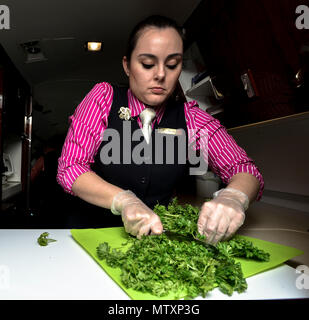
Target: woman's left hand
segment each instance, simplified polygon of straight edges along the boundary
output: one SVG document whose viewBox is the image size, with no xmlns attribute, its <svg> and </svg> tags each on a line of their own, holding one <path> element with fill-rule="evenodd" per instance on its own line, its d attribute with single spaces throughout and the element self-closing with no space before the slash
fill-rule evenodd
<svg viewBox="0 0 309 320">
<path fill-rule="evenodd" d="M 237 190 L 231 188 L 227 188 L 221 190 L 213 200 L 204 203 L 200 211 L 198 222 L 198 230 L 200 234 L 206 236 L 206 242 L 214 245 L 218 242 L 230 238 L 244 222 L 245 218 L 245 213 L 244 213 L 248 206 L 248 197 L 243 193 Z"/>
</svg>

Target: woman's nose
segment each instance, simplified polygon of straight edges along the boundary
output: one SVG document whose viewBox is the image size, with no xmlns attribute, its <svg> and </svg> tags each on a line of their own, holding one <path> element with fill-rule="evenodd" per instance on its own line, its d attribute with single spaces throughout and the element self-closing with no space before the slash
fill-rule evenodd
<svg viewBox="0 0 309 320">
<path fill-rule="evenodd" d="M 158 66 L 156 70 L 156 72 L 155 76 L 156 80 L 158 80 L 162 81 L 165 77 L 165 70 L 164 66 Z"/>
</svg>

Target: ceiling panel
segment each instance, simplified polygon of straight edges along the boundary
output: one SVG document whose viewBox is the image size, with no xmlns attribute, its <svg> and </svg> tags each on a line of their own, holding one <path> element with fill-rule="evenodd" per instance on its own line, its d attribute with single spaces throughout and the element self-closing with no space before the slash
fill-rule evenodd
<svg viewBox="0 0 309 320">
<path fill-rule="evenodd" d="M 141 19 L 152 14 L 160 14 L 169 16 L 177 21 L 181 25 L 186 21 L 201 0 L 89 0 L 43 0 L 2 0 L 0 4 L 9 6 L 10 12 L 10 30 L 0 30 L 0 41 L 13 62 L 27 81 L 33 87 L 34 97 L 46 110 L 53 110 L 48 113 L 37 115 L 37 118 L 45 116 L 45 122 L 53 123 L 51 131 L 47 130 L 45 124 L 44 129 L 39 126 L 40 121 L 34 123 L 34 130 L 39 134 L 46 136 L 48 132 L 52 134 L 57 130 L 66 131 L 63 123 L 67 123 L 67 119 L 63 120 L 76 106 L 76 101 L 80 100 L 82 95 L 96 82 L 105 81 L 116 83 L 122 83 L 126 81 L 126 77 L 122 69 L 121 59 L 124 54 L 126 42 L 131 28 Z M 26 64 L 25 54 L 20 44 L 34 40 L 39 41 L 43 52 L 48 60 Z M 98 39 L 104 41 L 104 52 L 97 54 L 89 54 L 84 51 L 83 44 L 90 39 Z M 64 92 L 68 92 L 63 100 Z M 55 125 L 58 121 L 59 125 Z"/>
</svg>

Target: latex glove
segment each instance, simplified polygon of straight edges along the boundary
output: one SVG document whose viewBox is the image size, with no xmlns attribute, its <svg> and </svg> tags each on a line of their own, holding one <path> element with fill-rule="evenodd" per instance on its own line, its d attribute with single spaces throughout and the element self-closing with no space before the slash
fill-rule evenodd
<svg viewBox="0 0 309 320">
<path fill-rule="evenodd" d="M 118 193 L 113 199 L 111 209 L 112 213 L 122 216 L 122 220 L 126 231 L 140 239 L 142 235 L 155 234 L 161 234 L 163 231 L 163 226 L 158 215 L 157 215 L 146 205 L 132 192 L 130 190 L 126 190 Z"/>
<path fill-rule="evenodd" d="M 204 203 L 200 211 L 198 222 L 198 230 L 201 235 L 206 235 L 206 243 L 215 244 L 222 240 L 226 240 L 232 236 L 244 222 L 245 218 L 245 210 L 247 210 L 249 204 L 249 200 L 247 195 L 240 191 L 232 188 L 225 188 L 214 193 L 214 199 Z"/>
</svg>

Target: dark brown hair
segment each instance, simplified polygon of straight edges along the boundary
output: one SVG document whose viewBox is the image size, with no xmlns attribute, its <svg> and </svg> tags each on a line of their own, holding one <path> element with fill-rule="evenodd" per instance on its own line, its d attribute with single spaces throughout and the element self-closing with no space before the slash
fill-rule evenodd
<svg viewBox="0 0 309 320">
<path fill-rule="evenodd" d="M 150 27 L 154 27 L 162 29 L 171 27 L 175 29 L 178 33 L 183 41 L 184 41 L 184 33 L 182 28 L 178 26 L 178 24 L 172 19 L 164 16 L 156 15 L 152 15 L 141 21 L 134 27 L 129 37 L 126 50 L 126 56 L 129 63 L 131 59 L 131 57 L 132 51 L 135 49 L 136 45 L 141 33 L 145 28 Z"/>
</svg>

